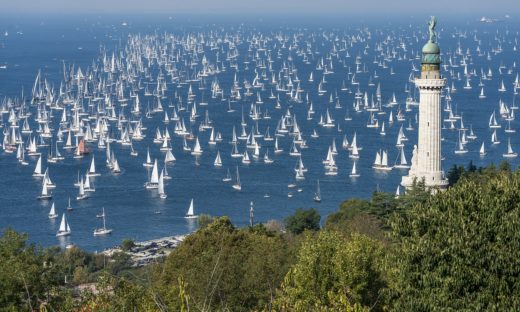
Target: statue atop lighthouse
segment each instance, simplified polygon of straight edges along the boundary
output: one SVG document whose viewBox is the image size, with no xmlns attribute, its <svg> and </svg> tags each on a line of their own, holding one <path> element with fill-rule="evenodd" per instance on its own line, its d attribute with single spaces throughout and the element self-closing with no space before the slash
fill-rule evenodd
<svg viewBox="0 0 520 312">
<path fill-rule="evenodd" d="M 447 188 L 448 182 L 444 175 L 441 164 L 441 95 L 441 90 L 446 84 L 446 80 L 441 77 L 440 68 L 440 50 L 436 40 L 435 28 L 436 26 L 436 20 L 433 16 L 428 24 L 429 28 L 429 39 L 422 49 L 421 72 L 420 78 L 415 78 L 415 85 L 420 89 L 419 116 L 418 142 L 413 151 L 412 162 L 408 175 L 403 177 L 401 184 L 407 188 L 411 187 L 415 181 L 419 182 L 423 179 L 427 188 L 434 190 Z"/>
</svg>

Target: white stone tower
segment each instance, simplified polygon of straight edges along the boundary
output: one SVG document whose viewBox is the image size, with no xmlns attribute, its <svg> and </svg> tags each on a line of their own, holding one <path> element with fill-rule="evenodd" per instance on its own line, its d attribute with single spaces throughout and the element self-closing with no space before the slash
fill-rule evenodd
<svg viewBox="0 0 520 312">
<path fill-rule="evenodd" d="M 418 144 L 414 148 L 411 167 L 408 175 L 403 177 L 401 184 L 408 188 L 412 186 L 415 180 L 418 182 L 424 179 L 425 185 L 433 190 L 446 188 L 449 182 L 445 179 L 441 164 L 441 91 L 447 81 L 441 77 L 440 70 L 440 49 L 436 42 L 436 37 L 434 31 L 436 21 L 433 16 L 429 24 L 430 39 L 424 46 L 422 50 L 421 73 L 420 78 L 415 78 L 415 84 L 420 90 Z"/>
</svg>

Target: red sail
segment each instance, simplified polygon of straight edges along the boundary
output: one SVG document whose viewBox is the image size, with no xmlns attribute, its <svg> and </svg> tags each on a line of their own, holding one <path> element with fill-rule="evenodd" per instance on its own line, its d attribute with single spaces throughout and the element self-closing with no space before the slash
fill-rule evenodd
<svg viewBox="0 0 520 312">
<path fill-rule="evenodd" d="M 85 143 L 83 139 L 81 139 L 78 145 L 77 150 L 77 154 L 80 155 L 89 154 L 89 150 L 85 148 Z"/>
</svg>

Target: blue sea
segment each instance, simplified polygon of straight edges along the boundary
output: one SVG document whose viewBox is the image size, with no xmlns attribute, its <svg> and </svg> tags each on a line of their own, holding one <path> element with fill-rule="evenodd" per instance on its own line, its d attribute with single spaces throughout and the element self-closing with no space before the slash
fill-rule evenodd
<svg viewBox="0 0 520 312">
<path fill-rule="evenodd" d="M 316 208 L 324 219 L 347 198 L 368 198 L 377 190 L 394 193 L 406 169 L 380 173 L 371 168 L 376 152 L 383 148 L 388 151 L 390 165 L 400 154 L 395 145 L 400 125 L 408 127 L 410 123 L 415 130 L 406 130 L 405 152 L 409 162 L 417 136 L 416 107 L 405 113 L 406 87 L 414 89 L 408 80 L 414 66 L 420 69 L 420 60 L 415 58 L 427 39 L 427 24 L 422 18 L 386 20 L 323 18 L 306 22 L 297 18 L 220 18 L 149 16 L 76 16 L 5 16 L 0 22 L 0 102 L 10 98 L 21 102 L 22 94 L 29 101 L 34 80 L 39 70 L 57 92 L 63 79 L 64 64 L 81 68 L 84 73 L 88 67 L 102 60 L 102 49 L 110 56 L 125 50 L 129 34 L 152 35 L 173 34 L 181 38 L 205 38 L 199 57 L 205 55 L 210 62 L 215 62 L 216 52 L 208 47 L 209 42 L 239 36 L 241 40 L 237 47 L 239 69 L 236 73 L 240 82 L 254 80 L 255 63 L 243 64 L 257 53 L 251 42 L 260 39 L 271 53 L 272 69 L 277 73 L 289 63 L 296 69 L 303 91 L 303 103 L 292 102 L 284 92 L 279 93 L 282 109 L 275 109 L 276 100 L 268 98 L 272 87 L 266 83 L 261 110 L 267 109 L 272 118 L 259 120 L 261 134 L 269 126 L 272 136 L 281 116 L 289 110 L 295 116 L 309 148 L 302 150 L 302 159 L 308 170 L 303 181 L 295 181 L 295 166 L 298 158 L 288 155 L 292 140 L 289 136 L 279 138 L 284 154 L 273 154 L 273 142 L 261 142 L 263 153 L 267 147 L 275 163 L 269 165 L 253 160 L 249 166 L 230 156 L 233 125 L 240 131 L 241 111 L 243 106 L 249 131 L 253 123 L 248 116 L 250 106 L 256 99 L 256 90 L 252 90 L 253 96 L 232 104 L 236 112 L 228 113 L 228 101 L 213 99 L 204 91 L 209 106 L 198 106 L 200 117 L 191 127 L 200 140 L 204 152 L 198 160 L 182 150 L 182 137 L 172 136 L 173 152 L 177 160 L 167 170 L 173 178 L 166 183 L 167 199 L 160 199 L 156 192 L 143 188 L 149 173 L 143 165 L 148 147 L 153 158 L 164 159 L 164 154 L 153 140 L 156 128 L 173 130 L 174 122 L 164 125 L 162 112 L 143 120 L 147 137 L 133 144 L 139 157 L 132 157 L 128 148 L 115 143 L 111 145 L 124 172 L 114 176 L 105 165 L 105 151 L 92 146 L 100 176 L 93 179 L 96 190 L 87 200 L 76 201 L 77 189 L 74 185 L 78 172 L 84 173 L 89 168 L 91 156 L 75 160 L 70 152 L 61 150 L 66 159 L 58 164 L 47 163 L 45 148 L 43 168 L 49 167 L 51 179 L 58 186 L 51 192 L 60 218 L 70 196 L 74 210 L 66 213 L 73 235 L 60 239 L 55 238 L 60 219 L 50 220 L 47 215 L 53 201 L 38 201 L 42 179 L 31 177 L 37 158 L 28 156 L 29 166 L 20 166 L 15 155 L 0 151 L 0 229 L 11 227 L 18 231 L 28 233 L 31 241 L 45 246 L 74 244 L 91 251 L 99 251 L 117 244 L 124 238 L 142 240 L 188 233 L 196 229 L 196 221 L 184 219 L 190 200 L 194 199 L 196 213 L 230 217 L 237 226 L 248 225 L 250 205 L 253 201 L 255 222 L 265 222 L 272 219 L 282 220 L 299 208 Z M 450 94 L 454 114 L 461 115 L 466 127 L 472 126 L 477 138 L 466 145 L 468 154 L 454 154 L 460 131 L 442 129 L 443 167 L 445 171 L 455 164 L 467 164 L 470 160 L 478 166 L 502 162 L 509 137 L 514 151 L 520 151 L 520 139 L 516 133 L 504 133 L 507 122 L 497 116 L 502 128 L 497 131 L 501 144 L 491 145 L 490 138 L 493 130 L 487 126 L 492 111 L 498 112 L 500 98 L 510 107 L 519 105 L 512 85 L 519 70 L 519 24 L 510 20 L 494 23 L 480 23 L 477 16 L 457 21 L 439 17 L 438 38 L 445 64 L 450 57 L 456 66 L 450 66 L 442 74 L 458 89 Z M 406 117 L 406 122 L 388 123 L 389 108 L 382 108 L 388 114 L 375 116 L 385 122 L 386 136 L 379 135 L 379 129 L 367 128 L 370 112 L 355 112 L 352 106 L 357 86 L 350 85 L 350 72 L 356 72 L 356 56 L 361 60 L 363 72 L 355 74 L 361 92 L 375 97 L 376 87 L 380 84 L 383 104 L 387 104 L 394 92 Z M 360 177 L 353 179 L 349 177 L 353 162 L 341 145 L 344 134 L 350 142 L 355 132 L 361 151 L 357 167 Z M 227 66 L 226 70 L 207 78 L 208 88 L 216 77 L 225 94 L 229 94 L 235 74 L 223 52 L 219 57 Z M 215 128 L 222 133 L 223 141 L 215 146 L 207 145 L 210 131 L 197 133 L 206 109 Z M 334 139 L 338 150 L 336 158 L 338 176 L 327 176 L 322 163 Z M 326 65 L 332 62 L 334 73 L 326 76 L 326 95 L 320 96 L 316 90 L 324 72 L 315 69 L 322 57 Z M 114 233 L 104 237 L 93 237 L 93 229 L 102 226 L 96 215 L 105 207 L 107 223 Z M 222 180 L 228 168 L 234 174 L 238 165 L 243 190 L 238 192 Z M 319 127 L 318 119 L 328 108 L 340 129 Z M 484 81 L 487 99 L 478 99 L 480 70 L 493 72 L 492 79 Z M 461 58 L 466 58 L 468 71 L 477 73 L 471 79 L 472 90 L 464 89 L 465 79 Z M 172 99 L 174 92 L 186 96 L 189 84 L 179 86 L 169 83 L 167 93 Z M 312 120 L 307 120 L 306 93 L 316 112 Z M 316 204 L 313 200 L 319 178 L 323 202 Z M 220 170 L 212 165 L 218 150 L 222 155 L 223 166 Z M 141 93 L 142 111 L 154 100 Z M 478 155 L 483 140 L 489 150 L 485 158 Z M 310 50 L 309 64 L 302 61 L 301 50 Z M 53 112 L 53 121 L 56 129 L 62 112 Z M 516 168 L 520 163 L 518 157 L 507 160 Z M 202 95 L 194 83 L 194 92 L 199 103 Z M 314 129 L 320 134 L 318 139 L 309 137 Z M 351 91 L 340 91 L 344 80 Z M 336 95 L 343 108 L 335 109 Z M 514 119 L 510 128 L 518 129 L 519 123 Z M 502 80 L 507 92 L 498 92 Z M 189 111 L 180 113 L 189 122 Z M 315 82 L 307 81 L 312 70 Z M 345 120 L 347 107 L 352 120 Z M 3 123 L 7 125 L 8 114 L 3 114 Z M 346 50 L 333 52 L 343 46 L 347 41 Z M 31 120 L 31 129 L 36 129 L 37 123 Z M 328 102 L 331 93 L 335 103 Z"/>
</svg>

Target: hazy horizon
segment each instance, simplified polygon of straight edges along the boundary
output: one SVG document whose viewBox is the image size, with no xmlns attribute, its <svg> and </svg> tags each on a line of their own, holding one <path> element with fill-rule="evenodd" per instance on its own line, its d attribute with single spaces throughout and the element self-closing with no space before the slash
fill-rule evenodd
<svg viewBox="0 0 520 312">
<path fill-rule="evenodd" d="M 219 1 L 209 0 L 184 1 L 178 0 L 96 0 L 82 1 L 60 0 L 19 0 L 3 3 L 1 11 L 5 13 L 34 14 L 90 13 L 97 14 L 179 14 L 283 14 L 287 15 L 306 14 L 341 14 L 348 15 L 355 14 L 378 15 L 428 15 L 433 14 L 492 15 L 501 16 L 508 14 L 513 16 L 520 13 L 520 1 L 515 0 L 479 1 L 463 0 L 459 1 L 441 0 L 432 1 L 430 6 L 426 5 L 424 1 L 410 0 L 383 1 L 373 0 L 354 1 L 350 0 L 322 0 L 318 1 L 298 0 L 265 0 L 256 2 L 248 1 L 224 0 Z"/>
</svg>

